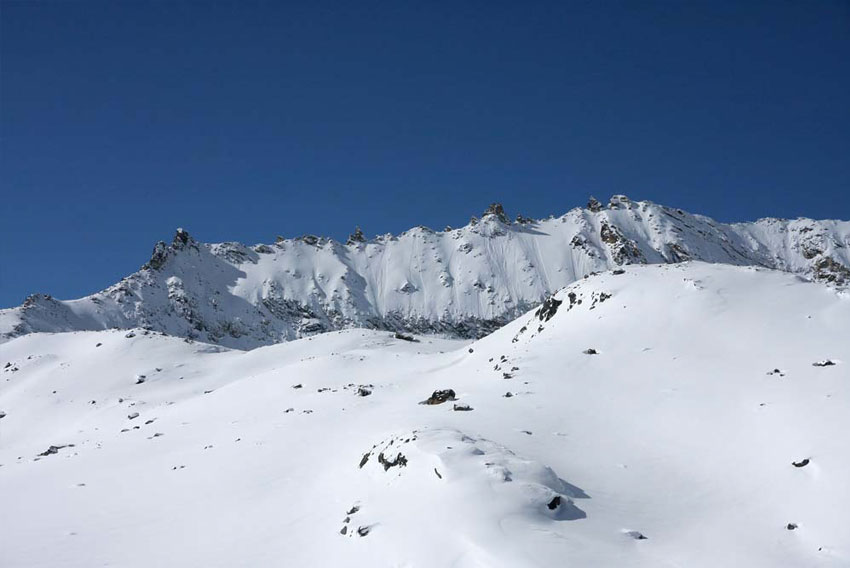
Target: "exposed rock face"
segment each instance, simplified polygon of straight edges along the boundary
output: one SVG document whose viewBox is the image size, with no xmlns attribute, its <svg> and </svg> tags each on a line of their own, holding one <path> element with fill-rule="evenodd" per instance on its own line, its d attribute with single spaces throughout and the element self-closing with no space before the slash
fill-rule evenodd
<svg viewBox="0 0 850 568">
<path fill-rule="evenodd" d="M 510 221 L 507 216 L 501 203 L 492 203 L 485 211 L 482 217 L 485 217 L 489 215 L 493 215 L 501 222 L 506 224 L 510 224 Z"/>
<path fill-rule="evenodd" d="M 355 245 L 359 243 L 363 243 L 367 241 L 360 227 L 356 226 L 354 231 L 348 238 L 346 243 L 348 246 Z"/>
<path fill-rule="evenodd" d="M 768 219 L 731 225 L 719 223 L 708 218 L 618 195 L 605 207 L 592 197 L 586 209 L 575 208 L 560 217 L 534 221 L 523 217 L 511 224 L 501 204 L 495 203 L 469 225 L 439 232 L 420 226 L 399 235 L 385 235 L 369 240 L 357 229 L 345 244 L 312 234 L 249 247 L 238 243 L 199 244 L 186 230 L 178 229 L 170 243 L 157 242 L 149 260 L 140 270 L 103 291 L 70 303 L 40 294 L 29 296 L 20 307 L 0 311 L 0 339 L 29 333 L 113 328 L 153 330 L 190 339 L 247 349 L 347 327 L 364 327 L 408 334 L 440 334 L 470 338 L 484 336 L 537 305 L 554 292 L 592 272 L 605 271 L 631 264 L 680 262 L 689 260 L 776 268 L 837 287 L 850 286 L 850 222 Z"/>
</svg>

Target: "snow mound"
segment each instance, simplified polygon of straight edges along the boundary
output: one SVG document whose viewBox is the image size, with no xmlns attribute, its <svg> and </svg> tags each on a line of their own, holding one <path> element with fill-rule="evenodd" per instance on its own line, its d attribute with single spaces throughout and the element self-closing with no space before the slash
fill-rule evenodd
<svg viewBox="0 0 850 568">
<path fill-rule="evenodd" d="M 587 514 L 572 501 L 589 497 L 584 491 L 560 478 L 552 469 L 534 460 L 522 458 L 500 444 L 453 429 L 425 429 L 388 437 L 371 448 L 361 459 L 359 468 L 368 479 L 356 504 L 357 514 L 346 515 L 341 532 L 350 537 L 368 536 L 379 541 L 390 564 L 411 557 L 431 557 L 436 565 L 462 565 L 515 566 L 532 558 L 558 554 L 558 548 L 565 533 L 558 528 L 558 521 L 573 521 L 585 518 Z M 530 546 L 529 535 L 534 535 L 534 545 Z"/>
</svg>

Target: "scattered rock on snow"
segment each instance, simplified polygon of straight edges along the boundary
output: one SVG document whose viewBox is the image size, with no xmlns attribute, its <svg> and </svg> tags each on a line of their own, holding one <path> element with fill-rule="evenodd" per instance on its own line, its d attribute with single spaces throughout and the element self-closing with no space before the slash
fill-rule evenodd
<svg viewBox="0 0 850 568">
<path fill-rule="evenodd" d="M 543 322 L 549 321 L 557 312 L 558 308 L 562 303 L 562 301 L 557 299 L 552 295 L 545 300 L 541 306 L 534 314 Z"/>
<path fill-rule="evenodd" d="M 395 332 L 394 337 L 394 338 L 405 341 L 412 342 L 418 342 L 418 340 L 411 335 L 409 335 L 399 332 Z"/>
<path fill-rule="evenodd" d="M 37 455 L 44 457 L 50 455 L 57 454 L 59 450 L 68 447 L 74 447 L 74 444 L 67 444 L 65 445 L 52 445 L 46 450 Z"/>
<path fill-rule="evenodd" d="M 406 457 L 400 452 L 397 455 L 393 460 L 389 460 L 385 457 L 382 451 L 378 456 L 378 462 L 383 466 L 385 471 L 387 471 L 391 468 L 396 466 L 403 467 L 407 465 L 408 461 Z"/>
<path fill-rule="evenodd" d="M 456 393 L 451 389 L 445 389 L 443 390 L 437 390 L 433 392 L 431 396 L 420 404 L 430 405 L 434 405 L 441 404 L 447 401 L 452 401 L 456 400 Z"/>
</svg>

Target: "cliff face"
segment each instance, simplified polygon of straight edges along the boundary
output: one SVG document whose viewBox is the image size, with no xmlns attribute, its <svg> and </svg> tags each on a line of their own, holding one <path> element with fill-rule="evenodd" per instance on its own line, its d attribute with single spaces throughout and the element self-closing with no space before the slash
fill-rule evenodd
<svg viewBox="0 0 850 568">
<path fill-rule="evenodd" d="M 0 333 L 4 339 L 33 332 L 139 328 L 245 349 L 352 326 L 473 338 L 486 335 L 542 301 L 549 294 L 591 273 L 614 269 L 621 265 L 672 263 L 695 260 L 736 265 L 756 265 L 795 273 L 807 279 L 845 288 L 850 281 L 850 221 L 764 219 L 750 223 L 722 224 L 709 218 L 643 201 L 634 203 L 624 196 L 613 196 L 606 207 L 594 200 L 561 216 L 538 221 L 519 217 L 512 223 L 500 205 L 492 204 L 482 217 L 461 228 L 435 231 L 420 226 L 404 233 L 367 239 L 359 229 L 345 243 L 310 235 L 250 247 L 237 243 L 200 244 L 179 228 L 171 244 L 157 243 L 150 260 L 139 270 L 106 290 L 78 300 L 59 301 L 40 293 L 29 297 L 20 307 L 0 311 Z"/>
</svg>

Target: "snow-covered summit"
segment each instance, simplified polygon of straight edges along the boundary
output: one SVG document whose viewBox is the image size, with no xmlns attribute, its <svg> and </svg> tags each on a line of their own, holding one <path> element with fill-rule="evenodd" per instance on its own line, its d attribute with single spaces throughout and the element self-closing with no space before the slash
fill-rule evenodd
<svg viewBox="0 0 850 568">
<path fill-rule="evenodd" d="M 689 260 L 770 267 L 841 287 L 850 283 L 850 221 L 762 219 L 751 223 L 725 224 L 677 209 L 615 195 L 606 206 L 592 198 L 586 208 L 576 208 L 559 217 L 535 220 L 519 216 L 512 222 L 500 204 L 495 203 L 464 227 L 437 231 L 418 226 L 399 235 L 384 235 L 369 240 L 358 227 L 346 243 L 311 235 L 251 246 L 232 242 L 209 244 L 196 242 L 186 230 L 178 229 L 171 244 L 158 242 L 149 261 L 141 269 L 106 290 L 78 300 L 61 301 L 40 293 L 29 297 L 20 307 L 0 311 L 0 337 L 8 338 L 33 332 L 141 328 L 243 349 L 247 349 L 332 330 L 358 327 L 478 338 L 507 323 L 559 289 L 587 275 L 629 264 L 674 263 Z"/>
</svg>

